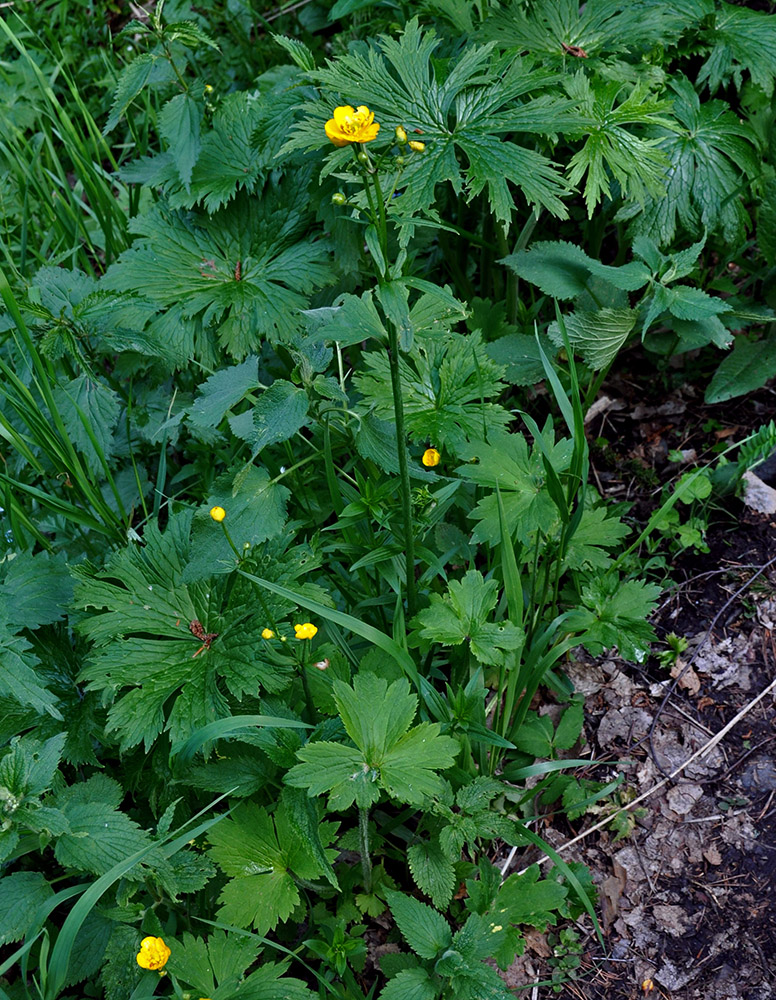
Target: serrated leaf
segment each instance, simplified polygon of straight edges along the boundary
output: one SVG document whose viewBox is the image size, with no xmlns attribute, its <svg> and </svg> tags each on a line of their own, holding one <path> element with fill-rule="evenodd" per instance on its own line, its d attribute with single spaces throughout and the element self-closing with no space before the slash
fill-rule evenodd
<svg viewBox="0 0 776 1000">
<path fill-rule="evenodd" d="M 306 71 L 315 69 L 315 60 L 312 52 L 306 45 L 297 39 L 277 34 L 272 34 L 273 40 L 285 50 L 299 68 Z"/>
<path fill-rule="evenodd" d="M 291 823 L 282 803 L 273 817 L 266 810 L 251 803 L 244 803 L 231 816 L 209 832 L 210 854 L 219 866 L 230 878 L 220 896 L 222 907 L 218 914 L 223 920 L 241 927 L 253 926 L 261 937 L 288 918 L 300 899 L 294 876 L 306 879 L 316 878 L 323 872 Z"/>
<path fill-rule="evenodd" d="M 29 706 L 39 713 L 47 713 L 57 719 L 61 719 L 62 715 L 57 707 L 58 699 L 41 681 L 38 669 L 40 659 L 33 653 L 31 644 L 21 636 L 12 635 L 6 627 L 0 624 L 0 661 L 2 665 L 0 672 L 0 696 L 5 697 L 23 706 Z"/>
<path fill-rule="evenodd" d="M 617 267 L 605 265 L 590 257 L 579 247 L 570 242 L 537 242 L 528 249 L 508 256 L 502 261 L 521 277 L 535 284 L 546 294 L 558 299 L 570 299 L 582 294 L 587 290 L 591 276 L 599 278 L 620 289 L 631 291 L 643 287 L 650 278 L 650 273 L 642 264 L 635 262 Z"/>
<path fill-rule="evenodd" d="M 733 350 L 719 365 L 705 393 L 705 402 L 710 404 L 722 402 L 755 390 L 759 388 L 776 375 L 776 341 L 770 338 L 754 342 L 738 337 L 734 342 Z"/>
<path fill-rule="evenodd" d="M 556 911 L 563 903 L 568 893 L 566 887 L 551 879 L 540 879 L 539 865 L 534 865 L 523 874 L 512 874 L 503 884 L 493 905 L 491 919 L 502 916 L 512 924 L 529 924 L 535 927 L 545 928 L 548 923 L 557 923 Z"/>
<path fill-rule="evenodd" d="M 286 380 L 278 379 L 271 386 L 262 392 L 253 410 L 254 436 L 251 440 L 254 458 L 265 446 L 287 440 L 306 425 L 309 403 L 307 393 Z"/>
<path fill-rule="evenodd" d="M 252 355 L 240 364 L 227 367 L 216 372 L 199 385 L 196 398 L 188 413 L 189 422 L 201 429 L 215 429 L 228 411 L 245 397 L 247 393 L 258 387 L 258 358 Z"/>
<path fill-rule="evenodd" d="M 202 115 L 201 107 L 188 92 L 175 96 L 166 103 L 159 112 L 158 123 L 160 133 L 167 143 L 182 183 L 189 191 L 193 168 L 200 154 L 200 126 Z"/>
<path fill-rule="evenodd" d="M 0 879 L 0 944 L 4 945 L 22 939 L 28 931 L 39 908 L 53 896 L 53 890 L 40 872 L 15 872 Z"/>
<path fill-rule="evenodd" d="M 452 932 L 447 922 L 442 915 L 426 904 L 393 890 L 387 890 L 385 896 L 397 925 L 408 944 L 419 957 L 430 960 L 435 958 L 452 943 Z"/>
<path fill-rule="evenodd" d="M 113 130 L 131 103 L 147 85 L 171 79 L 173 72 L 166 60 L 159 55 L 151 53 L 141 53 L 122 72 L 119 77 L 110 114 L 103 131 L 105 135 Z"/>
<path fill-rule="evenodd" d="M 487 620 L 498 602 L 498 585 L 494 579 L 484 580 L 478 570 L 469 570 L 460 581 L 450 581 L 447 595 L 430 594 L 430 607 L 420 612 L 412 622 L 421 638 L 440 642 L 446 645 L 459 645 L 465 641 L 469 642 L 472 653 L 483 663 L 494 664 L 504 663 L 504 650 L 513 650 L 522 646 L 525 636 L 521 629 L 509 622 L 492 623 Z"/>
<path fill-rule="evenodd" d="M 512 384 L 520 386 L 532 385 L 543 380 L 545 373 L 540 356 L 538 343 L 535 337 L 527 334 L 517 333 L 506 335 L 493 342 L 486 345 L 487 355 L 499 364 L 505 366 L 504 378 Z"/>
<path fill-rule="evenodd" d="M 709 89 L 713 93 L 732 79 L 740 91 L 745 71 L 751 76 L 752 82 L 760 86 L 769 97 L 773 92 L 776 69 L 776 16 L 760 11 L 750 10 L 722 1 L 714 13 L 712 23 L 702 37 L 711 50 L 697 77 L 698 84 L 708 82 Z"/>
<path fill-rule="evenodd" d="M 638 313 L 631 309 L 614 309 L 607 308 L 592 312 L 574 312 L 563 316 L 566 331 L 571 345 L 589 367 L 597 371 L 609 366 L 635 326 Z M 557 322 L 552 322 L 548 329 L 548 334 L 558 348 L 563 346 L 563 339 Z"/>
<path fill-rule="evenodd" d="M 443 911 L 450 902 L 455 886 L 455 870 L 437 842 L 432 840 L 411 845 L 407 850 L 407 854 L 410 870 L 417 885 L 432 901 L 435 907 Z"/>
<path fill-rule="evenodd" d="M 419 968 L 401 969 L 389 982 L 380 994 L 380 1000 L 435 1000 L 438 992 L 437 987 L 425 969 Z"/>
<path fill-rule="evenodd" d="M 100 456 L 108 460 L 112 457 L 114 432 L 121 404 L 117 393 L 100 382 L 94 380 L 83 373 L 69 382 L 56 386 L 53 391 L 54 400 L 71 441 L 82 454 L 90 469 L 102 478 L 104 471 Z"/>
<path fill-rule="evenodd" d="M 567 628 L 580 631 L 585 649 L 597 656 L 606 648 L 617 647 L 622 658 L 641 663 L 648 653 L 650 644 L 655 638 L 654 630 L 647 620 L 655 608 L 661 589 L 658 585 L 636 580 L 621 582 L 615 572 L 605 576 L 594 578 L 581 590 L 581 607 L 572 611 L 566 623 Z"/>
<path fill-rule="evenodd" d="M 11 632 L 34 628 L 59 621 L 64 617 L 73 592 L 73 582 L 63 558 L 41 552 L 34 555 L 22 552 L 5 562 L 6 572 L 0 588 L 0 622 L 5 622 Z"/>
<path fill-rule="evenodd" d="M 553 738 L 553 744 L 556 749 L 569 750 L 578 742 L 584 723 L 584 704 L 582 698 L 576 697 L 563 712 Z"/>
</svg>

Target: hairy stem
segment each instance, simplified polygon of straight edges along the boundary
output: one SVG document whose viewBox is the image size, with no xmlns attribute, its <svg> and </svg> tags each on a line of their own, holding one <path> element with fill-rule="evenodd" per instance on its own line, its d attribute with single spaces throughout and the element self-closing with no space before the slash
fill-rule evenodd
<svg viewBox="0 0 776 1000">
<path fill-rule="evenodd" d="M 371 893 L 372 881 L 372 865 L 369 850 L 369 833 L 368 829 L 369 815 L 368 809 L 359 807 L 359 825 L 360 843 L 361 863 L 363 876 L 364 888 L 367 894 Z"/>
</svg>

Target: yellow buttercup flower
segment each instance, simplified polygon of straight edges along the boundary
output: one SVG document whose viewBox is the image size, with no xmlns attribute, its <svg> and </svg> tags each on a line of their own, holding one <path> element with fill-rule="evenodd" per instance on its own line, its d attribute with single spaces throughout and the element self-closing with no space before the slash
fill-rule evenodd
<svg viewBox="0 0 776 1000">
<path fill-rule="evenodd" d="M 211 518 L 215 521 L 219 523 L 223 522 L 226 516 L 226 512 L 224 508 L 220 506 L 214 506 L 209 511 Z"/>
<path fill-rule="evenodd" d="M 275 632 L 269 628 L 263 628 L 261 635 L 264 640 L 269 640 L 275 637 Z"/>
<path fill-rule="evenodd" d="M 164 967 L 172 952 L 161 937 L 148 936 L 141 941 L 140 950 L 137 954 L 136 958 L 138 965 L 142 968 L 154 971 L 160 970 Z"/>
<path fill-rule="evenodd" d="M 296 639 L 302 640 L 311 639 L 316 635 L 318 630 L 316 626 L 310 623 L 306 623 L 302 624 L 295 624 L 294 626 Z"/>
<path fill-rule="evenodd" d="M 407 144 L 407 133 L 405 129 L 401 126 L 397 126 L 395 130 L 396 140 L 401 144 Z"/>
<path fill-rule="evenodd" d="M 435 448 L 427 448 L 422 457 L 422 462 L 425 467 L 434 467 L 438 465 L 441 459 L 441 453 Z"/>
<path fill-rule="evenodd" d="M 354 110 L 353 106 L 341 106 L 334 109 L 332 118 L 325 123 L 325 131 L 327 136 L 335 146 L 342 147 L 350 143 L 364 143 L 374 140 L 377 136 L 380 125 L 374 121 L 374 114 L 365 106 L 360 106 Z"/>
<path fill-rule="evenodd" d="M 424 151 L 426 147 L 424 142 L 414 140 L 410 140 L 408 144 L 410 149 L 415 152 L 419 153 Z"/>
</svg>

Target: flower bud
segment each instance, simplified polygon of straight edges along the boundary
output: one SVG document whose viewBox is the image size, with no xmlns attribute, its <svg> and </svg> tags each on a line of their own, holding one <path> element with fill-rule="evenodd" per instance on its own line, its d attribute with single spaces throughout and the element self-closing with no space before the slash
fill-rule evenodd
<svg viewBox="0 0 776 1000">
<path fill-rule="evenodd" d="M 407 134 L 405 129 L 401 126 L 397 126 L 395 130 L 396 140 L 401 144 L 407 144 Z"/>
<path fill-rule="evenodd" d="M 401 156 L 397 156 L 395 159 L 395 165 L 398 167 L 403 167 L 405 164 L 405 157 Z"/>
<path fill-rule="evenodd" d="M 262 639 L 269 640 L 275 637 L 275 632 L 269 628 L 264 628 L 261 633 Z"/>
<path fill-rule="evenodd" d="M 439 464 L 441 457 L 440 452 L 435 448 L 427 448 L 422 457 L 422 462 L 425 467 L 434 467 Z"/>
<path fill-rule="evenodd" d="M 364 165 L 369 165 L 371 161 L 369 155 L 365 150 L 361 150 L 357 155 L 358 162 Z"/>
<path fill-rule="evenodd" d="M 408 144 L 410 149 L 414 152 L 421 153 L 426 149 L 425 143 L 418 141 L 414 140 L 410 140 Z"/>
<path fill-rule="evenodd" d="M 210 509 L 210 515 L 213 520 L 219 523 L 223 522 L 226 516 L 226 512 L 224 508 L 220 506 L 215 506 Z"/>
<path fill-rule="evenodd" d="M 331 200 L 332 204 L 342 206 L 347 203 L 347 199 L 344 193 L 340 192 L 336 192 L 336 193 L 332 195 Z"/>
</svg>

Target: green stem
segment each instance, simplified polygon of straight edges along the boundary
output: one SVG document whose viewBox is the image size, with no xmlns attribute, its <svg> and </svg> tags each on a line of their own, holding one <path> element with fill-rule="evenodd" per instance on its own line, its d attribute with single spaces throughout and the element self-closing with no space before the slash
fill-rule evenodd
<svg viewBox="0 0 776 1000">
<path fill-rule="evenodd" d="M 372 885 L 372 865 L 369 850 L 369 833 L 368 829 L 369 815 L 368 809 L 361 807 L 359 809 L 359 826 L 361 859 L 364 887 L 366 894 L 370 894 Z"/>
</svg>

